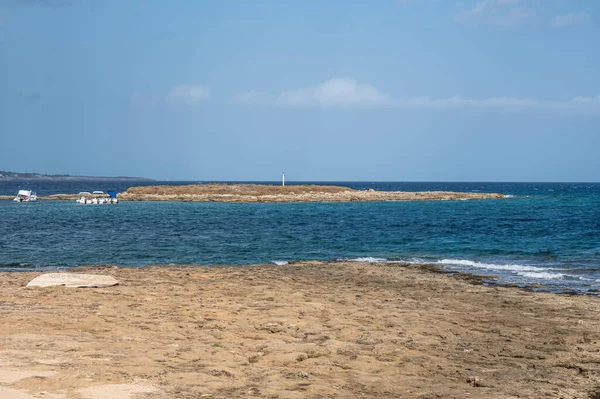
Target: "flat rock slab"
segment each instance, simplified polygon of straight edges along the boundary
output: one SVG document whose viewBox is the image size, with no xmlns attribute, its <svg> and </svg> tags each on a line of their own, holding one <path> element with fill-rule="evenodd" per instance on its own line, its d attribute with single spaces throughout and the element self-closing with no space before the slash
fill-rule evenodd
<svg viewBox="0 0 600 399">
<path fill-rule="evenodd" d="M 34 377 L 49 377 L 57 373 L 56 372 L 50 371 L 44 371 L 28 370 L 20 369 L 22 370 L 14 369 L 7 369 L 0 367 L 0 383 L 5 384 L 12 384 L 23 379 Z"/>
<path fill-rule="evenodd" d="M 132 397 L 138 397 L 138 394 L 149 394 L 157 391 L 153 386 L 137 383 L 132 384 L 120 384 L 102 385 L 80 389 L 79 391 L 85 398 L 94 399 L 132 399 Z"/>
<path fill-rule="evenodd" d="M 62 286 L 74 288 L 97 288 L 113 286 L 119 283 L 116 279 L 111 276 L 105 275 L 82 274 L 72 273 L 48 273 L 39 276 L 30 281 L 27 285 L 27 287 L 41 287 Z"/>
<path fill-rule="evenodd" d="M 25 392 L 18 390 L 6 387 L 4 387 L 0 386 L 0 399 L 37 399 L 40 397 L 33 396 Z"/>
</svg>

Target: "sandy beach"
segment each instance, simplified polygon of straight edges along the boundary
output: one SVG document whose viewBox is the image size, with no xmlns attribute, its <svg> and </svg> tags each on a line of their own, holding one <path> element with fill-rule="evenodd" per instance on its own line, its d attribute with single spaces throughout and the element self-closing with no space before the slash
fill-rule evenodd
<svg viewBox="0 0 600 399">
<path fill-rule="evenodd" d="M 600 389 L 600 300 L 593 296 L 571 296 L 532 292 L 515 288 L 482 286 L 478 280 L 432 272 L 428 267 L 358 263 L 311 263 L 237 267 L 183 267 L 155 266 L 140 268 L 98 267 L 76 268 L 76 272 L 113 275 L 121 284 L 105 288 L 25 288 L 26 283 L 41 273 L 0 273 L 0 399 L 60 398 L 338 398 L 589 398 Z"/>
</svg>

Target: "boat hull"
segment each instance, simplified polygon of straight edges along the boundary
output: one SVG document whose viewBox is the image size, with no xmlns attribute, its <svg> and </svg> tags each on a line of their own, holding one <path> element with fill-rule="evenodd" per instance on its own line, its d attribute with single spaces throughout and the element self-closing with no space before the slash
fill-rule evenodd
<svg viewBox="0 0 600 399">
<path fill-rule="evenodd" d="M 91 205 L 92 204 L 116 204 L 118 203 L 118 199 L 114 198 L 103 199 L 91 198 L 80 198 L 75 201 L 79 204 Z"/>
<path fill-rule="evenodd" d="M 12 201 L 21 203 L 22 202 L 33 202 L 37 200 L 37 196 L 35 192 L 30 190 L 19 190 L 18 194 L 17 195 L 14 199 L 15 200 Z"/>
</svg>

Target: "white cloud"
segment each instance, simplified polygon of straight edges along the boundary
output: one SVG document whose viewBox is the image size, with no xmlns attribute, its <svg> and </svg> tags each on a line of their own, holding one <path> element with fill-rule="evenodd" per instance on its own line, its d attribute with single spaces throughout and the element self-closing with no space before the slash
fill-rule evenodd
<svg viewBox="0 0 600 399">
<path fill-rule="evenodd" d="M 519 112 L 526 111 L 549 112 L 585 112 L 600 113 L 600 95 L 593 97 L 577 97 L 571 100 L 561 101 L 542 101 L 529 98 L 507 97 L 492 97 L 481 99 L 472 99 L 456 96 L 445 98 L 436 98 L 422 97 L 403 100 L 393 100 L 394 106 L 400 108 L 419 108 L 440 110 L 463 109 L 475 109 L 493 111 L 502 111 Z"/>
<path fill-rule="evenodd" d="M 254 90 L 249 91 L 237 94 L 233 98 L 233 102 L 240 104 L 247 104 L 262 105 L 267 104 L 273 101 L 274 96 L 268 93 Z"/>
<path fill-rule="evenodd" d="M 484 99 L 466 99 L 460 96 L 453 96 L 453 97 L 434 99 L 427 97 L 421 97 L 404 100 L 398 100 L 394 103 L 400 107 L 411 107 L 434 108 L 441 109 L 467 107 L 492 108 L 515 108 L 536 107 L 540 103 L 531 99 L 504 97 L 492 97 Z"/>
<path fill-rule="evenodd" d="M 586 21 L 589 17 L 588 13 L 582 12 L 572 12 L 562 15 L 558 16 L 552 19 L 551 25 L 556 28 L 568 27 L 576 25 Z"/>
<path fill-rule="evenodd" d="M 281 94 L 276 98 L 276 103 L 280 105 L 295 107 L 309 107 L 313 106 L 328 107 L 373 107 L 386 105 L 391 100 L 388 95 L 381 92 L 374 87 L 366 84 L 359 84 L 356 80 L 349 78 L 336 78 L 327 81 L 317 86 L 288 91 Z"/>
<path fill-rule="evenodd" d="M 195 105 L 202 101 L 206 100 L 210 98 L 210 91 L 203 86 L 197 85 L 181 85 L 172 88 L 167 96 L 167 101 L 174 103 L 177 102 L 181 102 L 185 103 L 189 105 Z"/>
<path fill-rule="evenodd" d="M 575 97 L 572 101 L 573 103 L 586 104 L 593 104 L 600 105 L 600 93 L 598 96 L 594 97 L 587 97 L 581 96 Z"/>
<path fill-rule="evenodd" d="M 456 16 L 455 20 L 460 22 L 481 23 L 499 27 L 511 27 L 523 25 L 530 21 L 535 15 L 532 5 L 544 0 L 480 0 L 472 7 L 462 12 Z"/>
<path fill-rule="evenodd" d="M 481 99 L 465 98 L 459 95 L 448 97 L 433 98 L 425 96 L 402 99 L 394 98 L 367 84 L 359 84 L 356 80 L 348 78 L 335 78 L 311 87 L 288 91 L 275 95 L 254 90 L 236 95 L 233 99 L 236 103 L 243 104 L 281 106 L 293 108 L 319 107 L 324 108 L 379 108 L 402 109 L 431 109 L 435 110 L 472 109 L 506 111 L 520 111 L 533 110 L 549 112 L 560 111 L 584 111 L 600 112 L 600 95 L 596 97 L 577 97 L 571 100 L 554 102 L 536 100 L 530 98 L 508 97 L 490 97 Z"/>
</svg>

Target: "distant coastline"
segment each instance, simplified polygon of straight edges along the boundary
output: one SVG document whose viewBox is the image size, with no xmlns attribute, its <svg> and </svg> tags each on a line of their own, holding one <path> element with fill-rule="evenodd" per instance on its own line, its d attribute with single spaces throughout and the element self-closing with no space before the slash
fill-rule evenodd
<svg viewBox="0 0 600 399">
<path fill-rule="evenodd" d="M 92 181 L 112 181 L 116 180 L 127 181 L 155 181 L 152 179 L 140 177 L 120 176 L 110 177 L 88 176 L 83 176 L 64 174 L 47 174 L 23 172 L 0 171 L 0 180 L 29 180 L 64 181 L 75 181 L 79 180 Z"/>
</svg>

